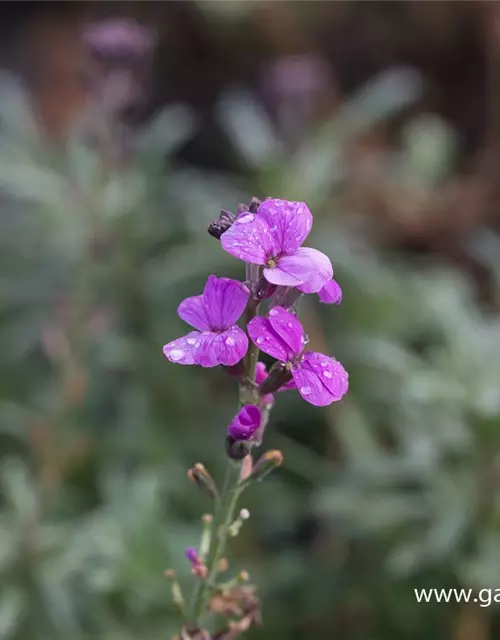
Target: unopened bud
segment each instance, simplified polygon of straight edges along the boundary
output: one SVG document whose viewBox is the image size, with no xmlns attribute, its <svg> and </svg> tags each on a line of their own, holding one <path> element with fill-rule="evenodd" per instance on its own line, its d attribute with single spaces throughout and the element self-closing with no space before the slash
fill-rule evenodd
<svg viewBox="0 0 500 640">
<path fill-rule="evenodd" d="M 201 491 L 207 494 L 211 497 L 216 498 L 218 494 L 216 485 L 213 479 L 206 469 L 201 463 L 196 463 L 188 472 L 188 478 L 199 487 Z"/>
<path fill-rule="evenodd" d="M 218 219 L 211 222 L 208 228 L 208 233 L 213 237 L 219 240 L 223 233 L 229 229 L 232 225 L 235 219 L 236 219 L 236 215 L 226 210 L 222 210 Z"/>
<path fill-rule="evenodd" d="M 292 376 L 291 372 L 283 363 L 277 362 L 271 369 L 268 376 L 264 380 L 259 387 L 259 394 L 262 396 L 278 391 L 281 387 L 291 380 Z"/>
<path fill-rule="evenodd" d="M 242 508 L 244 509 L 241 509 L 239 516 L 242 520 L 248 520 L 250 517 L 250 513 L 248 509 Z"/>
<path fill-rule="evenodd" d="M 202 522 L 207 525 L 212 523 L 213 519 L 213 515 L 211 514 L 204 514 L 202 517 Z"/>
<path fill-rule="evenodd" d="M 260 481 L 272 471 L 281 465 L 283 461 L 283 455 L 281 451 L 277 450 L 271 450 L 262 455 L 261 457 L 254 466 L 252 471 L 251 478 L 255 480 Z"/>
<path fill-rule="evenodd" d="M 238 581 L 241 582 L 246 582 L 251 578 L 246 570 L 242 570 L 238 575 Z"/>
<path fill-rule="evenodd" d="M 264 277 L 261 277 L 255 286 L 255 291 L 254 296 L 255 300 L 260 301 L 264 300 L 271 297 L 275 292 L 278 286 L 268 282 Z"/>
<path fill-rule="evenodd" d="M 231 436 L 229 434 L 226 438 L 226 452 L 229 458 L 233 460 L 242 460 L 249 454 L 250 448 L 247 442 L 241 440 L 237 440 Z"/>
<path fill-rule="evenodd" d="M 176 578 L 176 572 L 172 569 L 168 569 L 164 571 L 164 577 L 168 579 L 169 580 L 175 580 Z"/>
<path fill-rule="evenodd" d="M 229 568 L 229 564 L 227 559 L 222 557 L 219 561 L 217 568 L 219 573 L 223 573 L 227 571 Z"/>
</svg>

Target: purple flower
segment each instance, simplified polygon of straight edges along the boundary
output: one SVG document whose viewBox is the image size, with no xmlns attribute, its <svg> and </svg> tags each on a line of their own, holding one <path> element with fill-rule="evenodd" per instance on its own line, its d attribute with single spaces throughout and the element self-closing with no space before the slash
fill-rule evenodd
<svg viewBox="0 0 500 640">
<path fill-rule="evenodd" d="M 324 406 L 341 399 L 348 389 L 348 374 L 340 363 L 333 358 L 320 353 L 309 351 L 304 352 L 305 336 L 302 325 L 294 315 L 281 307 L 273 307 L 269 313 L 269 319 L 259 316 L 250 321 L 248 325 L 248 331 L 252 340 L 261 350 L 284 363 L 289 369 L 299 392 L 306 401 L 317 406 Z"/>
<path fill-rule="evenodd" d="M 331 304 L 335 304 L 339 305 L 342 300 L 342 290 L 339 284 L 333 279 L 329 280 L 318 293 L 319 298 L 322 303 Z"/>
<path fill-rule="evenodd" d="M 233 419 L 232 423 L 228 427 L 228 434 L 235 440 L 249 440 L 255 433 L 261 425 L 262 417 L 260 409 L 254 405 L 244 405 Z"/>
<path fill-rule="evenodd" d="M 197 564 L 201 561 L 200 560 L 197 550 L 195 547 L 188 547 L 186 550 L 185 555 L 188 560 L 193 564 Z"/>
<path fill-rule="evenodd" d="M 259 206 L 257 213 L 243 212 L 221 237 L 221 246 L 230 254 L 247 262 L 264 266 L 263 273 L 267 281 L 274 285 L 299 286 L 304 293 L 316 293 L 334 276 L 330 260 L 326 255 L 315 249 L 301 246 L 311 230 L 313 217 L 305 203 L 288 201 L 277 199 L 267 199 Z"/>
<path fill-rule="evenodd" d="M 85 44 L 94 51 L 102 55 L 125 55 L 140 56 L 150 52 L 154 43 L 154 37 L 151 29 L 132 20 L 122 19 L 111 19 L 93 23 L 86 27 L 83 37 Z"/>
<path fill-rule="evenodd" d="M 202 295 L 187 298 L 179 305 L 178 314 L 186 322 L 196 329 L 185 336 L 172 341 L 163 347 L 163 352 L 169 361 L 185 365 L 197 364 L 203 367 L 213 367 L 219 365 L 233 366 L 243 358 L 248 348 L 248 338 L 244 331 L 236 325 L 246 306 L 249 296 L 249 290 L 240 282 L 227 278 L 218 278 L 212 275 L 209 276 Z"/>
</svg>

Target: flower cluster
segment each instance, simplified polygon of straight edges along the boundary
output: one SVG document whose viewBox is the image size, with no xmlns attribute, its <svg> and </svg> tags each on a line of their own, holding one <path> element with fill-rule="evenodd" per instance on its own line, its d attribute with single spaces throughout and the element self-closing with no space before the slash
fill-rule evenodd
<svg viewBox="0 0 500 640">
<path fill-rule="evenodd" d="M 274 404 L 273 391 L 295 388 L 306 401 L 314 405 L 323 406 L 341 399 L 348 389 L 348 376 L 342 365 L 332 357 L 306 349 L 307 336 L 293 309 L 297 299 L 302 293 L 318 293 L 321 302 L 340 304 L 343 291 L 334 279 L 331 261 L 326 255 L 316 249 L 302 246 L 312 227 L 313 217 L 305 203 L 269 198 L 260 203 L 254 199 L 248 208 L 241 206 L 238 216 L 223 210 L 219 220 L 212 223 L 210 233 L 219 238 L 224 250 L 247 263 L 247 279 L 245 283 L 209 275 L 203 294 L 185 299 L 179 306 L 178 315 L 195 330 L 163 346 L 164 354 L 171 362 L 188 365 L 233 367 L 244 359 L 249 349 L 249 338 L 257 349 L 277 360 L 272 372 L 283 383 L 276 387 L 267 383 L 268 375 L 265 364 L 258 361 L 249 374 L 252 382 L 262 391 L 257 404 L 244 406 L 228 428 L 229 435 L 236 440 L 250 440 L 262 424 L 261 410 Z M 252 311 L 245 331 L 237 324 L 246 310 Z M 265 298 L 269 298 L 268 316 L 256 315 Z"/>
<path fill-rule="evenodd" d="M 343 292 L 334 278 L 330 259 L 318 250 L 301 246 L 312 228 L 312 215 L 305 203 L 268 199 L 261 203 L 254 198 L 248 206 L 240 205 L 237 214 L 222 210 L 219 219 L 211 223 L 208 233 L 219 240 L 223 249 L 246 263 L 246 282 L 210 275 L 201 295 L 186 298 L 178 307 L 178 315 L 194 330 L 162 347 L 166 358 L 173 363 L 211 368 L 220 365 L 239 379 L 240 409 L 227 427 L 226 449 L 230 462 L 222 493 L 206 468 L 199 462 L 188 471 L 188 478 L 216 503 L 215 515 L 206 514 L 199 549 L 190 546 L 186 552 L 192 574 L 200 580 L 188 618 L 191 626 L 184 627 L 180 638 L 194 640 L 224 640 L 234 639 L 260 620 L 260 610 L 254 587 L 241 585 L 249 576 L 244 572 L 226 582 L 218 582 L 219 575 L 228 571 L 228 562 L 222 555 L 227 538 L 237 536 L 250 512 L 243 508 L 236 519 L 234 514 L 238 497 L 251 482 L 259 482 L 282 463 L 283 455 L 278 450 L 267 451 L 254 463 L 251 449 L 260 445 L 277 392 L 296 389 L 305 401 L 317 406 L 324 406 L 341 399 L 348 389 L 348 376 L 342 365 L 330 356 L 307 349 L 308 338 L 296 314 L 296 303 L 303 294 L 316 293 L 322 303 L 340 304 Z M 199 624 L 206 610 L 225 616 L 227 625 L 213 637 Z M 179 584 L 171 576 L 174 601 L 184 608 L 184 601 Z M 276 360 L 270 369 L 259 358 L 260 352 Z M 237 324 L 244 317 L 244 329 Z"/>
</svg>

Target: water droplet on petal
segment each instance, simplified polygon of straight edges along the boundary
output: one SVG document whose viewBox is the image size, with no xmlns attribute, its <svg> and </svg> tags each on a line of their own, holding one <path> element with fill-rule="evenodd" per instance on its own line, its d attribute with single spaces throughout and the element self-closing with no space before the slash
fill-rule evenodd
<svg viewBox="0 0 500 640">
<path fill-rule="evenodd" d="M 332 378 L 333 373 L 327 370 L 323 372 L 323 376 L 327 378 Z"/>
<path fill-rule="evenodd" d="M 293 326 L 291 322 L 288 322 L 287 325 L 289 328 L 293 328 L 291 327 Z"/>
<path fill-rule="evenodd" d="M 197 341 L 195 338 L 187 338 L 187 340 L 186 340 L 189 345 L 195 345 Z"/>
<path fill-rule="evenodd" d="M 240 224 L 245 224 L 253 220 L 254 217 L 253 214 L 249 214 L 245 215 L 240 218 L 238 218 L 237 222 Z"/>
<path fill-rule="evenodd" d="M 300 388 L 301 393 L 304 395 L 309 395 L 311 392 L 311 387 L 307 386 L 304 386 Z"/>
<path fill-rule="evenodd" d="M 278 311 L 274 308 L 270 310 L 269 315 L 273 316 L 277 315 Z"/>
<path fill-rule="evenodd" d="M 327 361 L 323 361 L 320 363 L 322 367 L 326 367 L 328 366 L 328 362 Z"/>
<path fill-rule="evenodd" d="M 262 344 L 264 342 L 264 338 L 261 336 L 260 336 L 256 339 L 256 343 L 258 344 Z"/>
<path fill-rule="evenodd" d="M 184 355 L 184 351 L 180 349 L 172 349 L 169 354 L 171 359 L 175 361 L 177 361 L 181 359 Z"/>
<path fill-rule="evenodd" d="M 230 337 L 227 337 L 225 341 L 226 345 L 230 346 L 234 346 L 236 343 L 235 339 L 233 337 L 229 336 Z"/>
</svg>

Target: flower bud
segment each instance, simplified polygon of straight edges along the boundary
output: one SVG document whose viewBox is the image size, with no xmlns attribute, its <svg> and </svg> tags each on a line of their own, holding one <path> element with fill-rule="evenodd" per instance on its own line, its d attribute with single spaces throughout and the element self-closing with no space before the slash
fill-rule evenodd
<svg viewBox="0 0 500 640">
<path fill-rule="evenodd" d="M 277 288 L 277 285 L 271 284 L 262 276 L 255 286 L 254 299 L 258 301 L 262 301 L 266 299 L 271 297 L 275 292 Z"/>
<path fill-rule="evenodd" d="M 262 421 L 262 415 L 260 409 L 256 406 L 251 404 L 247 404 L 240 409 L 238 413 L 233 419 L 232 423 L 228 427 L 228 434 L 236 440 L 250 440 L 260 426 Z"/>
<path fill-rule="evenodd" d="M 216 498 L 218 494 L 217 488 L 215 482 L 202 463 L 196 463 L 188 472 L 188 478 L 199 487 L 201 491 L 207 494 L 212 498 Z"/>
<path fill-rule="evenodd" d="M 208 233 L 213 237 L 219 240 L 223 233 L 229 229 L 233 223 L 236 218 L 236 215 L 226 210 L 222 210 L 218 219 L 211 222 L 208 228 Z"/>
<path fill-rule="evenodd" d="M 250 451 L 250 447 L 248 443 L 241 440 L 237 440 L 230 435 L 228 435 L 226 439 L 226 452 L 229 458 L 239 461 L 244 459 L 248 455 Z"/>
<path fill-rule="evenodd" d="M 254 466 L 250 477 L 255 480 L 260 481 L 276 468 L 282 464 L 283 460 L 283 454 L 278 450 L 271 450 L 262 455 L 262 456 Z"/>
<path fill-rule="evenodd" d="M 261 397 L 277 391 L 284 385 L 292 379 L 292 375 L 288 368 L 283 363 L 277 362 L 272 368 L 269 374 L 259 386 L 259 392 Z"/>
</svg>

